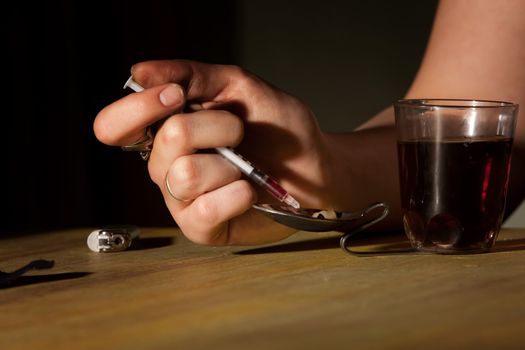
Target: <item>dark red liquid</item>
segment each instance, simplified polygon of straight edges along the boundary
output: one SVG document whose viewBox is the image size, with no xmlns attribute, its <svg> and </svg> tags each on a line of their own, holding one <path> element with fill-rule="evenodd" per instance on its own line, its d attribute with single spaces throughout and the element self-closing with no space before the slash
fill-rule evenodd
<svg viewBox="0 0 525 350">
<path fill-rule="evenodd" d="M 399 142 L 398 147 L 403 217 L 407 234 L 413 245 L 420 249 L 451 251 L 474 250 L 488 250 L 493 244 L 500 227 L 504 210 L 510 166 L 511 139 L 499 137 L 441 141 L 421 140 L 410 142 Z"/>
</svg>

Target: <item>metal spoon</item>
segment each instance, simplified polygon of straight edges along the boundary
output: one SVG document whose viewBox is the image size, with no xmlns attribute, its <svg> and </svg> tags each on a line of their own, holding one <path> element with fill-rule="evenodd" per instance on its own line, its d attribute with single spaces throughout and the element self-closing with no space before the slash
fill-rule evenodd
<svg viewBox="0 0 525 350">
<path fill-rule="evenodd" d="M 353 254 L 353 252 L 348 248 L 346 243 L 349 238 L 357 233 L 362 231 L 370 226 L 379 222 L 385 218 L 389 212 L 389 206 L 382 202 L 378 202 L 370 205 L 360 212 L 336 212 L 337 219 L 329 219 L 322 217 L 313 217 L 315 213 L 323 212 L 323 209 L 296 209 L 290 206 L 283 205 L 261 204 L 257 204 L 252 207 L 277 222 L 289 227 L 304 231 L 317 232 L 338 231 L 344 234 L 341 238 L 340 243 L 341 247 L 345 252 Z M 372 214 L 380 208 L 384 209 L 379 216 Z"/>
</svg>

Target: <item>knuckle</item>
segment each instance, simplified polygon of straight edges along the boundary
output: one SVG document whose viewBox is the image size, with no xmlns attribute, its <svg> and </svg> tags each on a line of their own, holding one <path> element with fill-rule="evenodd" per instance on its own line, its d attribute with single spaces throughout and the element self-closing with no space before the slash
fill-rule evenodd
<svg viewBox="0 0 525 350">
<path fill-rule="evenodd" d="M 239 66 L 237 65 L 227 65 L 225 66 L 229 71 L 229 73 L 237 78 L 243 77 L 246 73 L 247 71 Z"/>
<path fill-rule="evenodd" d="M 195 209 L 197 220 L 204 224 L 212 226 L 216 225 L 218 223 L 219 215 L 218 210 L 214 202 L 202 198 L 198 198 L 195 202 Z"/>
<path fill-rule="evenodd" d="M 252 91 L 259 84 L 260 80 L 257 76 L 250 72 L 240 67 L 236 66 L 229 66 L 230 72 L 231 70 L 231 75 L 235 77 L 235 83 L 238 89 L 246 91 Z"/>
<path fill-rule="evenodd" d="M 170 169 L 170 171 L 173 181 L 178 185 L 176 186 L 188 192 L 195 191 L 199 182 L 199 173 L 198 168 L 196 164 L 190 156 L 184 156 L 175 160 L 175 161 Z"/>
<path fill-rule="evenodd" d="M 161 139 L 163 144 L 175 144 L 180 145 L 183 147 L 188 146 L 190 142 L 190 130 L 189 119 L 181 114 L 177 116 L 173 116 L 167 119 L 159 131 L 158 135 Z"/>
</svg>

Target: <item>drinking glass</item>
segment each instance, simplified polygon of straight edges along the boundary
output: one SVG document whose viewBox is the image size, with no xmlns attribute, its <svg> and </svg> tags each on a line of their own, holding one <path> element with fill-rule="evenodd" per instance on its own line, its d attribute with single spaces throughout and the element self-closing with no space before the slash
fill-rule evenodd
<svg viewBox="0 0 525 350">
<path fill-rule="evenodd" d="M 505 205 L 511 161 L 511 151 L 518 109 L 517 104 L 495 101 L 428 99 L 398 100 L 394 105 L 398 144 L 398 154 L 403 220 L 405 231 L 413 247 L 418 250 L 442 253 L 467 253 L 486 252 L 493 246 L 501 226 Z"/>
</svg>

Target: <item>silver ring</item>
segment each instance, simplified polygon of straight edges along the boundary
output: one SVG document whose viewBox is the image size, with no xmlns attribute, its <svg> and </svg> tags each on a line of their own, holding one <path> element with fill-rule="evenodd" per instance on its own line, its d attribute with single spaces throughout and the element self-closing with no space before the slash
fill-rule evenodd
<svg viewBox="0 0 525 350">
<path fill-rule="evenodd" d="M 183 202 L 189 202 L 192 200 L 188 199 L 182 199 L 177 197 L 173 194 L 171 189 L 170 186 L 168 179 L 168 174 L 166 174 L 165 179 L 165 183 L 167 190 L 167 191 L 172 198 L 178 201 Z"/>
<path fill-rule="evenodd" d="M 143 160 L 146 161 L 148 160 L 152 149 L 154 137 L 150 127 L 145 129 L 145 134 L 137 141 L 130 145 L 125 145 L 120 148 L 124 151 L 131 151 L 140 152 L 140 155 Z"/>
</svg>

